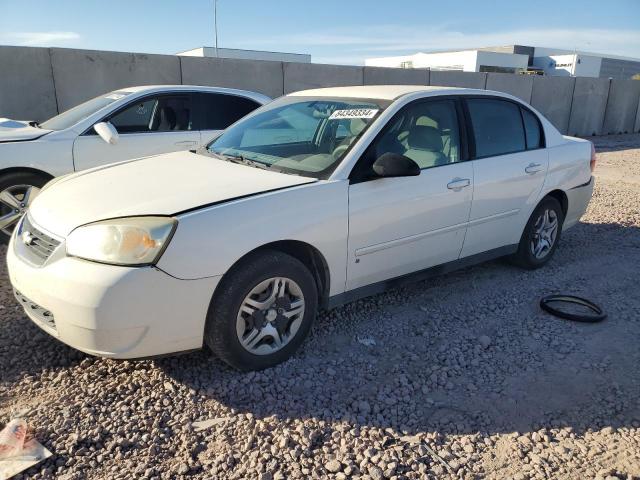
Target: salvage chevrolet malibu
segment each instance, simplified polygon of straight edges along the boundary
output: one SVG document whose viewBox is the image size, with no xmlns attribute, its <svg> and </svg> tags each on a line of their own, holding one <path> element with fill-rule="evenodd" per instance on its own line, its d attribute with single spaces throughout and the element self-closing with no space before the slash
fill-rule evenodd
<svg viewBox="0 0 640 480">
<path fill-rule="evenodd" d="M 303 343 L 319 307 L 329 308 L 414 279 L 506 255 L 525 268 L 539 268 L 552 258 L 563 231 L 575 224 L 584 213 L 593 191 L 594 150 L 589 141 L 563 136 L 545 118 L 528 105 L 509 95 L 481 90 L 407 86 L 362 86 L 303 91 L 285 96 L 249 114 L 200 151 L 171 153 L 76 173 L 51 181 L 34 201 L 13 234 L 8 250 L 8 266 L 15 293 L 30 319 L 63 342 L 90 354 L 116 358 L 140 358 L 207 347 L 230 365 L 243 370 L 267 368 L 288 358 Z"/>
</svg>

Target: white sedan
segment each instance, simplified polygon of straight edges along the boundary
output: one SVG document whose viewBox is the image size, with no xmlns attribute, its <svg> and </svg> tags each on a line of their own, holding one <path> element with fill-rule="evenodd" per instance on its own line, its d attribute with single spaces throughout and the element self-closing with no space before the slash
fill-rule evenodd
<svg viewBox="0 0 640 480">
<path fill-rule="evenodd" d="M 532 107 L 509 95 L 481 90 L 410 86 L 362 86 L 303 91 L 285 96 L 251 113 L 197 153 L 181 152 L 104 167 L 54 180 L 37 197 L 15 231 L 8 249 L 8 268 L 16 296 L 33 322 L 60 340 L 89 354 L 118 358 L 138 358 L 208 347 L 228 364 L 243 370 L 267 368 L 288 358 L 304 340 L 319 307 L 329 308 L 419 278 L 506 255 L 525 268 L 537 268 L 548 262 L 556 250 L 562 230 L 573 226 L 584 213 L 593 192 L 594 149 L 589 141 L 563 136 Z"/>
<path fill-rule="evenodd" d="M 72 172 L 133 158 L 196 148 L 207 143 L 218 133 L 251 111 L 271 100 L 266 96 L 251 92 L 221 88 L 179 85 L 181 86 L 147 86 L 126 88 L 99 96 L 60 114 L 42 123 L 0 119 L 0 241 L 7 239 L 30 201 L 42 186 L 52 178 Z"/>
</svg>

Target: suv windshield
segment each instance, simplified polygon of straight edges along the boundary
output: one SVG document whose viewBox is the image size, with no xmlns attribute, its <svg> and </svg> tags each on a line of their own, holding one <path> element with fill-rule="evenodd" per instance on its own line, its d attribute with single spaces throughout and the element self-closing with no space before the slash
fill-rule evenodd
<svg viewBox="0 0 640 480">
<path fill-rule="evenodd" d="M 115 91 L 104 95 L 94 98 L 76 106 L 40 124 L 40 128 L 51 130 L 62 130 L 71 127 L 87 117 L 116 101 L 130 94 L 132 92 L 122 91 Z"/>
<path fill-rule="evenodd" d="M 318 178 L 326 178 L 336 167 L 350 148 L 379 114 L 389 103 L 377 100 L 338 98 L 284 97 L 261 108 L 238 122 L 227 130 L 207 147 L 210 153 L 232 161 L 238 161 L 283 172 Z"/>
</svg>

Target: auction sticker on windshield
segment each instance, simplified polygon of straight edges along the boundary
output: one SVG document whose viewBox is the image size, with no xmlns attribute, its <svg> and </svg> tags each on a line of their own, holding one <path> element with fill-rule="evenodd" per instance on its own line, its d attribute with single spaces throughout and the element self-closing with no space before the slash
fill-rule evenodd
<svg viewBox="0 0 640 480">
<path fill-rule="evenodd" d="M 329 119 L 368 119 L 372 118 L 376 115 L 379 110 L 377 109 L 345 109 L 343 110 L 337 110 L 332 113 Z"/>
</svg>

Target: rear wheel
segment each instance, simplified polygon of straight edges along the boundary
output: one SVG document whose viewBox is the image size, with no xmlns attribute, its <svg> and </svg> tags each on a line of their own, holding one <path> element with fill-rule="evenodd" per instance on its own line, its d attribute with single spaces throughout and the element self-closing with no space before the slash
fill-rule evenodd
<svg viewBox="0 0 640 480">
<path fill-rule="evenodd" d="M 48 182 L 48 178 L 43 176 L 27 172 L 15 172 L 0 177 L 0 243 L 7 243 L 17 223 L 35 197 L 36 197 L 42 187 Z"/>
<path fill-rule="evenodd" d="M 259 370 L 273 366 L 289 358 L 304 340 L 316 315 L 318 296 L 314 278 L 305 265 L 295 258 L 278 251 L 264 251 L 252 255 L 233 268 L 225 277 L 217 289 L 209 309 L 205 331 L 205 342 L 218 357 L 235 368 L 242 370 Z"/>
<path fill-rule="evenodd" d="M 523 232 L 517 253 L 513 257 L 514 262 L 521 267 L 529 269 L 536 269 L 546 264 L 552 257 L 556 249 L 560 239 L 564 219 L 564 215 L 560 204 L 555 198 L 547 197 L 541 201 L 532 214 Z"/>
</svg>

